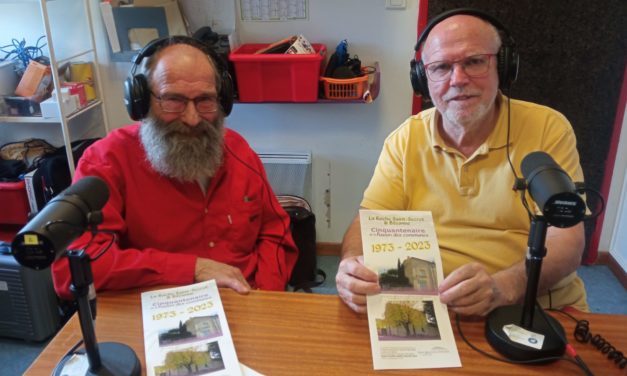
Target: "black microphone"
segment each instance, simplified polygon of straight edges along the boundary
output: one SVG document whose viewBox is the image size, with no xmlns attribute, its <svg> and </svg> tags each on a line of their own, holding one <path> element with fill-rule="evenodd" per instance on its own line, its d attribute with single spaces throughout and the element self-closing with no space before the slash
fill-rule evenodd
<svg viewBox="0 0 627 376">
<path fill-rule="evenodd" d="M 105 182 L 97 177 L 89 176 L 80 180 L 63 191 L 53 199 L 31 220 L 24 226 L 14 238 L 12 244 L 13 256 L 21 265 L 39 270 L 49 266 L 64 253 L 67 247 L 77 238 L 83 234 L 92 220 L 91 216 L 102 209 L 109 197 L 109 191 Z"/>
<path fill-rule="evenodd" d="M 528 192 L 541 210 L 548 224 L 562 228 L 571 227 L 583 220 L 586 210 L 586 205 L 584 201 L 577 193 L 576 187 L 567 173 L 554 161 L 550 155 L 544 152 L 536 151 L 525 156 L 521 163 L 521 170 L 526 180 Z"/>
</svg>

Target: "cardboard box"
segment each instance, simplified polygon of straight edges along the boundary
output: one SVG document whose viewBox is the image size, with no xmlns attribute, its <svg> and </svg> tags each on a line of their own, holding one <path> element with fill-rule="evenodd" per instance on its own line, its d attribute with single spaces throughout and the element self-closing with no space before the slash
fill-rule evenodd
<svg viewBox="0 0 627 376">
<path fill-rule="evenodd" d="M 83 106 L 87 105 L 87 98 L 84 84 L 80 82 L 63 82 L 61 86 L 69 89 L 70 95 L 76 95 L 78 98 L 78 103 L 79 107 L 83 107 Z"/>
<path fill-rule="evenodd" d="M 65 115 L 67 115 L 75 111 L 79 108 L 79 102 L 78 95 L 70 95 L 70 89 L 66 87 L 63 88 L 61 88 L 60 94 L 61 102 L 61 106 Z M 58 105 L 56 101 L 56 98 L 53 94 L 53 96 L 40 103 L 41 113 L 42 117 L 47 118 L 55 118 L 59 119 L 61 116 L 59 113 L 59 109 Z"/>
<path fill-rule="evenodd" d="M 60 116 L 57 103 L 54 99 L 53 97 L 52 97 L 40 103 L 41 115 L 45 118 L 60 118 Z"/>
<path fill-rule="evenodd" d="M 15 95 L 25 97 L 35 97 L 31 99 L 37 100 L 36 97 L 44 97 L 52 81 L 52 78 L 50 66 L 45 65 L 32 60 L 31 60 L 15 91 Z"/>
</svg>

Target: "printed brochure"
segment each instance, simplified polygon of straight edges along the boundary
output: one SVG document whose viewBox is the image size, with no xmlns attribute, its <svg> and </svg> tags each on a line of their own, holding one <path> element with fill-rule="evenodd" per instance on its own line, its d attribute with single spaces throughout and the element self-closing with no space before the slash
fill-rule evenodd
<svg viewBox="0 0 627 376">
<path fill-rule="evenodd" d="M 185 286 L 141 293 L 143 325 L 147 375 L 209 375 L 213 376 L 232 375 L 242 375 L 215 279 L 208 281 Z"/>
<path fill-rule="evenodd" d="M 364 260 L 365 265 L 378 274 L 382 293 L 367 297 L 367 309 L 374 369 L 404 369 L 461 367 L 460 361 L 446 305 L 441 304 L 438 293 L 438 286 L 443 278 L 442 264 L 431 212 L 419 211 L 360 210 L 360 218 Z"/>
</svg>

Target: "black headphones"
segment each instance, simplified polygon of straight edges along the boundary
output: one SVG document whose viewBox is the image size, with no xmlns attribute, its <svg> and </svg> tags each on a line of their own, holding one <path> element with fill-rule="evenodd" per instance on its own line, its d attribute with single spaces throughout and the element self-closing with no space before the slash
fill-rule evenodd
<svg viewBox="0 0 627 376">
<path fill-rule="evenodd" d="M 482 19 L 490 23 L 497 29 L 502 40 L 502 44 L 497 54 L 497 69 L 499 81 L 499 88 L 503 91 L 508 91 L 511 85 L 516 79 L 518 73 L 519 61 L 519 55 L 517 51 L 515 42 L 506 28 L 495 18 L 489 14 L 477 9 L 469 8 L 458 8 L 442 13 L 430 21 L 418 38 L 414 51 L 418 52 L 432 29 L 440 22 L 452 16 L 461 14 L 474 16 Z M 412 59 L 410 63 L 410 78 L 413 90 L 416 95 L 420 95 L 424 98 L 429 99 L 428 83 L 423 61 Z"/>
<path fill-rule="evenodd" d="M 194 47 L 202 51 L 210 57 L 218 71 L 217 74 L 221 81 L 220 83 L 219 102 L 226 117 L 232 111 L 234 92 L 233 82 L 223 59 L 212 49 L 198 40 L 187 36 L 169 36 L 156 39 L 148 43 L 132 60 L 133 65 L 131 69 L 129 77 L 124 81 L 124 100 L 127 111 L 131 119 L 138 121 L 146 117 L 149 111 L 150 103 L 150 90 L 146 76 L 141 73 L 136 75 L 136 71 L 144 58 L 147 58 L 153 55 L 160 49 L 167 46 L 179 44 L 186 44 Z"/>
</svg>

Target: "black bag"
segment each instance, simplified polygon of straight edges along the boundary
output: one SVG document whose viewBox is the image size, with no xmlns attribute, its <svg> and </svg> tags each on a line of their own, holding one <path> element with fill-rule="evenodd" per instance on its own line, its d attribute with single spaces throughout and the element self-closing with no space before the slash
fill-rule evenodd
<svg viewBox="0 0 627 376">
<path fill-rule="evenodd" d="M 299 251 L 299 255 L 290 279 L 289 284 L 295 291 L 301 290 L 311 293 L 311 288 L 321 285 L 325 281 L 326 277 L 325 272 L 317 268 L 315 216 L 306 200 L 298 196 L 284 195 L 280 195 L 276 198 L 290 217 L 290 227 L 293 239 Z"/>
<path fill-rule="evenodd" d="M 45 204 L 58 194 L 71 185 L 71 179 L 65 147 L 61 147 L 40 159 L 36 165 L 37 169 L 33 176 L 33 187 L 37 200 L 38 210 L 41 210 Z M 86 148 L 99 139 L 97 138 L 78 140 L 71 143 L 72 150 L 75 166 Z"/>
<path fill-rule="evenodd" d="M 47 154 L 53 152 L 56 148 L 43 139 L 38 139 L 33 138 L 22 141 L 11 142 L 0 146 L 0 181 L 16 182 L 20 180 L 22 175 L 33 169 L 38 160 Z"/>
</svg>

